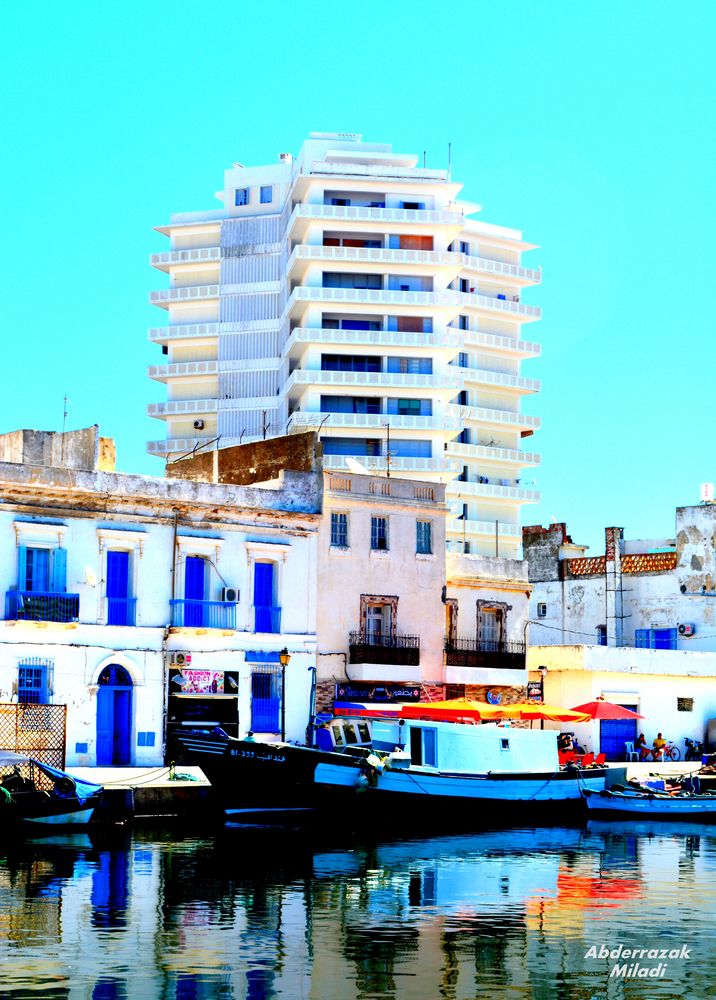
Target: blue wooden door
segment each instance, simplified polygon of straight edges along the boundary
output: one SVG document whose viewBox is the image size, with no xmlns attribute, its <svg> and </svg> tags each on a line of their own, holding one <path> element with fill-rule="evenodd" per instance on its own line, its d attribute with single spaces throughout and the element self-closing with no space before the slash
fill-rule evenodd
<svg viewBox="0 0 716 1000">
<path fill-rule="evenodd" d="M 108 604 L 108 611 L 107 620 L 109 625 L 128 625 L 128 621 L 129 553 L 125 551 L 107 551 L 107 570 L 106 593 Z"/>
<path fill-rule="evenodd" d="M 262 732 L 275 733 L 280 731 L 281 681 L 281 674 L 274 671 L 255 671 L 252 675 L 251 728 L 253 732 Z"/>
<path fill-rule="evenodd" d="M 184 625 L 190 627 L 200 627 L 204 625 L 205 572 L 205 560 L 200 557 L 188 556 L 185 563 L 185 580 L 184 595 L 185 599 L 184 612 Z"/>
<path fill-rule="evenodd" d="M 113 717 L 114 689 L 110 687 L 100 687 L 97 696 L 97 766 L 111 766 L 113 762 Z"/>
<path fill-rule="evenodd" d="M 117 766 L 127 766 L 131 761 L 131 748 L 130 744 L 131 732 L 131 690 L 114 688 L 113 718 L 113 764 Z"/>
<path fill-rule="evenodd" d="M 132 688 L 129 675 L 125 669 L 116 664 L 104 669 L 99 680 L 99 688 L 97 697 L 96 746 L 97 766 L 122 766 L 131 764 L 132 697 Z"/>
<path fill-rule="evenodd" d="M 255 617 L 255 632 L 272 632 L 279 631 L 273 625 L 274 620 L 273 609 L 273 595 L 274 585 L 273 581 L 274 567 L 273 563 L 262 563 L 256 562 L 254 568 L 254 595 Z"/>
<path fill-rule="evenodd" d="M 635 742 L 637 731 L 637 719 L 620 719 L 616 720 L 600 720 L 600 752 L 605 753 L 608 760 L 615 761 L 621 761 L 625 759 L 625 742 Z M 621 706 L 633 711 L 637 710 L 636 706 L 631 704 Z"/>
</svg>

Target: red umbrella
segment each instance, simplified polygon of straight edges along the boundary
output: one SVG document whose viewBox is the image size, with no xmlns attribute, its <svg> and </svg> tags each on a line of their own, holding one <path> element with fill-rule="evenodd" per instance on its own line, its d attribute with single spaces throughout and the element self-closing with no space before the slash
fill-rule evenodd
<svg viewBox="0 0 716 1000">
<path fill-rule="evenodd" d="M 589 715 L 593 719 L 603 719 L 607 720 L 644 718 L 643 716 L 619 705 L 609 702 L 604 699 L 598 699 L 575 707 L 574 706 L 573 711 L 582 712 Z"/>
</svg>

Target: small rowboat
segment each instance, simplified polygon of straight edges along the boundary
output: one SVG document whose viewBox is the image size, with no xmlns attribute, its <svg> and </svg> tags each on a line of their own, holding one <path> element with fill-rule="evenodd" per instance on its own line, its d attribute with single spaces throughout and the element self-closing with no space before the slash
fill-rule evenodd
<svg viewBox="0 0 716 1000">
<path fill-rule="evenodd" d="M 716 795 L 704 795 L 689 793 L 672 794 L 654 791 L 624 789 L 595 791 L 588 789 L 583 789 L 582 794 L 590 815 L 630 817 L 679 820 L 684 819 L 703 822 L 716 822 Z"/>
<path fill-rule="evenodd" d="M 8 751 L 0 751 L 0 827 L 8 827 L 12 824 L 20 824 L 38 827 L 56 826 L 69 827 L 86 826 L 89 822 L 102 790 L 102 786 L 75 778 L 65 772 L 29 757 Z"/>
</svg>

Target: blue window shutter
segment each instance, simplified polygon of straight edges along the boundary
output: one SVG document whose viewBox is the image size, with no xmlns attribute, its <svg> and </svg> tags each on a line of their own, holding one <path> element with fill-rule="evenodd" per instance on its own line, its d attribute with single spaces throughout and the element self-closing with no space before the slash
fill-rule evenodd
<svg viewBox="0 0 716 1000">
<path fill-rule="evenodd" d="M 254 568 L 254 605 L 260 607 L 269 607 L 273 606 L 273 575 L 274 567 L 272 563 L 262 563 L 256 562 Z"/>
<path fill-rule="evenodd" d="M 205 560 L 200 557 L 191 556 L 186 558 L 185 567 L 185 599 L 190 600 L 203 601 L 205 594 Z"/>
<path fill-rule="evenodd" d="M 52 576 L 52 587 L 51 589 L 53 593 L 66 593 L 67 559 L 67 550 L 60 548 L 56 548 L 53 553 Z"/>
<path fill-rule="evenodd" d="M 27 581 L 27 546 L 18 546 L 18 569 L 17 584 L 18 590 L 25 590 Z"/>
<path fill-rule="evenodd" d="M 129 596 L 128 586 L 129 578 L 129 553 L 125 551 L 119 551 L 109 550 L 107 554 L 107 568 L 106 597 L 125 599 Z"/>
</svg>

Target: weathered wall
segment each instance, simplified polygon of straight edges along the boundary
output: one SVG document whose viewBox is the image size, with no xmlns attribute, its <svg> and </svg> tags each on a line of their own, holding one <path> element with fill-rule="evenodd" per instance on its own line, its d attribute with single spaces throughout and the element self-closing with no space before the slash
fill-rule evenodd
<svg viewBox="0 0 716 1000">
<path fill-rule="evenodd" d="M 523 555 L 528 567 L 528 578 L 530 582 L 550 581 L 559 579 L 560 564 L 559 555 L 561 546 L 566 543 L 571 543 L 571 539 L 567 532 L 565 523 L 554 523 L 545 528 L 539 525 L 527 526 L 522 528 Z"/>
<path fill-rule="evenodd" d="M 27 429 L 15 431 L 0 435 L 0 462 L 91 471 L 101 467 L 109 471 L 114 470 L 114 442 L 108 438 L 99 438 L 98 424 L 90 427 L 66 432 L 43 431 Z M 103 465 L 99 464 L 101 454 Z"/>
<path fill-rule="evenodd" d="M 204 452 L 167 464 L 166 477 L 238 485 L 248 485 L 277 479 L 282 471 L 313 472 L 320 469 L 322 450 L 317 436 L 313 431 L 252 442 L 243 445 Z"/>
</svg>

